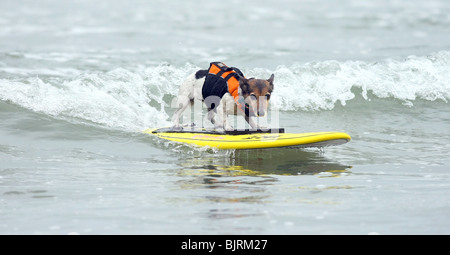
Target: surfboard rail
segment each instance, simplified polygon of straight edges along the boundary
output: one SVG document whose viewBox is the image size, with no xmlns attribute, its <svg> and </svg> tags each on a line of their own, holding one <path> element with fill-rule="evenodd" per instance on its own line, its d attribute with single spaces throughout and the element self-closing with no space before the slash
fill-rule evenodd
<svg viewBox="0 0 450 255">
<path fill-rule="evenodd" d="M 350 135 L 342 132 L 321 132 L 299 133 L 285 133 L 283 128 L 264 130 L 243 130 L 221 131 L 199 128 L 190 127 L 177 130 L 171 128 L 149 129 L 145 130 L 144 133 L 151 134 L 163 139 L 200 146 L 207 146 L 219 149 L 257 149 L 268 148 L 291 147 L 305 148 L 308 147 L 322 147 L 339 145 L 349 142 L 351 139 Z"/>
</svg>

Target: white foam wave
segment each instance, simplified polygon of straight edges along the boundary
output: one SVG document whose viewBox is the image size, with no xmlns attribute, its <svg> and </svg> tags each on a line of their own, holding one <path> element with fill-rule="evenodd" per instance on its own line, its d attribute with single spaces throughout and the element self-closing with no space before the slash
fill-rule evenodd
<svg viewBox="0 0 450 255">
<path fill-rule="evenodd" d="M 365 100 L 370 100 L 369 94 L 382 98 L 392 98 L 400 100 L 406 105 L 412 105 L 415 100 L 419 99 L 432 101 L 441 100 L 447 102 L 450 98 L 450 52 L 443 51 L 424 57 L 411 56 L 404 60 L 395 60 L 391 59 L 380 62 L 371 63 L 359 61 L 349 61 L 345 62 L 331 61 L 315 62 L 288 67 L 280 66 L 275 70 L 275 85 L 274 102 L 280 109 L 289 110 L 329 110 L 334 108 L 337 102 L 343 105 L 358 96 L 362 96 Z M 262 70 L 253 73 L 257 76 L 267 76 L 269 72 Z M 361 95 L 355 94 L 354 88 L 359 88 Z"/>
<path fill-rule="evenodd" d="M 0 78 L 0 100 L 4 100 L 35 111 L 62 118 L 76 118 L 116 129 L 122 129 L 130 131 L 141 131 L 146 128 L 170 125 L 170 117 L 167 110 L 172 100 L 178 92 L 178 87 L 187 76 L 201 68 L 188 64 L 183 67 L 177 67 L 166 64 L 155 66 L 139 66 L 127 69 L 119 68 L 106 72 L 99 72 L 65 75 L 61 72 L 53 77 L 51 72 L 46 71 L 39 76 L 39 72 L 29 71 L 35 77 L 9 78 Z M 443 51 L 427 56 L 421 57 L 411 56 L 404 60 L 387 60 L 373 63 L 358 61 L 339 62 L 334 60 L 294 65 L 290 67 L 280 66 L 273 70 L 255 68 L 247 70 L 242 68 L 247 77 L 268 78 L 271 73 L 275 73 L 275 87 L 272 104 L 282 110 L 299 110 L 308 111 L 331 110 L 338 104 L 345 105 L 356 98 L 370 102 L 371 97 L 390 98 L 402 101 L 405 105 L 412 105 L 415 100 L 446 101 L 450 99 L 450 52 Z M 14 76 L 19 70 L 2 69 L 9 74 L 5 77 Z"/>
<path fill-rule="evenodd" d="M 179 80 L 187 72 L 183 69 L 179 69 L 166 65 L 150 68 L 138 68 L 138 71 L 134 72 L 121 68 L 115 69 L 106 73 L 98 73 L 84 74 L 70 80 L 65 80 L 61 78 L 48 79 L 44 80 L 38 77 L 15 80 L 0 79 L 0 99 L 11 102 L 34 111 L 44 113 L 52 116 L 77 118 L 89 121 L 117 129 L 132 131 L 141 131 L 145 128 L 167 125 L 168 116 L 164 109 L 165 103 L 163 99 L 165 95 L 171 95 L 177 92 L 172 91 L 173 83 L 179 84 Z"/>
</svg>

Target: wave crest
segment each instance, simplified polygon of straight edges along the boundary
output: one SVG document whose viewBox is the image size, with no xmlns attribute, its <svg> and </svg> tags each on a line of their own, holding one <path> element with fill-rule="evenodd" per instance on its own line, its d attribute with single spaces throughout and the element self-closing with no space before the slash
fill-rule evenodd
<svg viewBox="0 0 450 255">
<path fill-rule="evenodd" d="M 45 74 L 41 76 L 24 77 L 21 70 L 5 69 L 7 73 L 6 77 L 22 77 L 13 79 L 7 78 L 0 78 L 0 100 L 11 102 L 22 107 L 53 116 L 75 118 L 114 128 L 136 131 L 151 127 L 170 125 L 168 109 L 173 98 L 177 95 L 179 86 L 188 75 L 202 68 L 189 64 L 181 68 L 165 64 L 155 66 L 139 66 L 127 69 L 119 68 L 106 72 L 83 73 L 73 77 L 68 74 L 52 75 Z M 332 110 L 338 103 L 344 106 L 356 97 L 369 102 L 372 97 L 397 99 L 408 105 L 412 105 L 415 100 L 450 101 L 450 52 L 442 51 L 425 57 L 411 56 L 404 60 L 389 59 L 379 62 L 348 61 L 342 62 L 332 60 L 287 66 L 278 66 L 275 71 L 258 68 L 248 69 L 242 68 L 247 77 L 268 78 L 271 73 L 275 73 L 275 89 L 273 95 L 272 105 L 282 110 L 298 110 L 309 111 Z"/>
<path fill-rule="evenodd" d="M 380 62 L 369 63 L 360 61 L 349 61 L 343 62 L 333 61 L 313 62 L 289 67 L 281 66 L 275 70 L 276 86 L 274 95 L 275 103 L 280 109 L 291 110 L 332 110 L 337 102 L 345 106 L 347 101 L 354 99 L 357 95 L 353 92 L 357 87 L 365 100 L 370 100 L 368 94 L 381 98 L 394 98 L 402 101 L 407 105 L 412 105 L 414 100 L 420 99 L 432 101 L 441 100 L 447 102 L 450 98 L 450 52 L 442 51 L 425 57 L 410 56 L 405 60 L 396 60 L 390 59 Z"/>
</svg>

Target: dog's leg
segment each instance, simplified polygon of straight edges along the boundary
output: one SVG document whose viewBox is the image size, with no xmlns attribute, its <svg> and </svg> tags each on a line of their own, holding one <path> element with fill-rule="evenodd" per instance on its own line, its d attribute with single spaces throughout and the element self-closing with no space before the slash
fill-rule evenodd
<svg viewBox="0 0 450 255">
<path fill-rule="evenodd" d="M 224 120 L 223 122 L 224 117 L 224 113 L 222 107 L 222 102 L 218 107 L 214 108 L 216 109 L 216 113 L 212 120 L 215 129 L 224 129 Z"/>
<path fill-rule="evenodd" d="M 179 121 L 180 118 L 182 113 L 183 113 L 188 106 L 192 104 L 191 102 L 192 98 L 191 100 L 188 96 L 179 95 L 177 99 L 177 104 L 178 108 L 175 112 L 172 118 L 173 126 L 174 128 L 179 129 L 181 128 Z"/>
<path fill-rule="evenodd" d="M 201 92 L 201 87 L 205 79 L 196 79 L 195 74 L 191 74 L 193 75 L 188 76 L 185 81 L 181 84 L 176 102 L 175 108 L 177 108 L 172 118 L 173 126 L 175 128 L 181 128 L 180 121 L 181 114 L 185 111 L 190 104 L 192 110 L 193 101 L 195 97 L 196 93 L 196 89 L 200 88 Z"/>
<path fill-rule="evenodd" d="M 246 116 L 244 116 L 246 121 L 248 122 L 252 129 L 258 129 L 259 127 L 255 120 L 253 120 L 255 119 L 248 116 L 244 115 Z"/>
<path fill-rule="evenodd" d="M 214 122 L 216 123 L 215 126 L 216 129 L 222 128 L 226 130 L 233 130 L 233 128 L 230 124 L 228 120 L 227 111 L 227 98 L 225 97 L 223 97 L 219 105 L 216 109 L 217 109 L 217 115 L 215 115 L 219 118 Z"/>
<path fill-rule="evenodd" d="M 208 108 L 207 119 L 213 124 L 215 124 L 215 118 L 214 120 L 215 114 L 214 110 L 210 109 L 212 108 Z"/>
</svg>

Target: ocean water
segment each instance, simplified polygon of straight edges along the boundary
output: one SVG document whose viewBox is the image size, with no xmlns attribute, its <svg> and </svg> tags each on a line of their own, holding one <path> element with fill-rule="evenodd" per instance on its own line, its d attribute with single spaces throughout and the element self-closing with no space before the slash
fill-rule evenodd
<svg viewBox="0 0 450 255">
<path fill-rule="evenodd" d="M 225 4 L 219 1 L 109 1 L 2 0 L 0 11 L 0 234 L 391 234 L 450 234 L 450 43 L 450 4 L 447 0 L 377 1 L 336 0 L 330 1 L 229 1 Z M 194 147 L 161 140 L 143 133 L 144 129 L 167 126 L 174 111 L 171 105 L 184 78 L 199 69 L 206 69 L 211 61 L 221 61 L 240 68 L 246 76 L 266 78 L 275 73 L 275 88 L 270 105 L 279 112 L 277 123 L 288 132 L 342 131 L 352 135 L 352 141 L 343 145 L 318 149 L 286 149 L 222 151 Z"/>
</svg>

